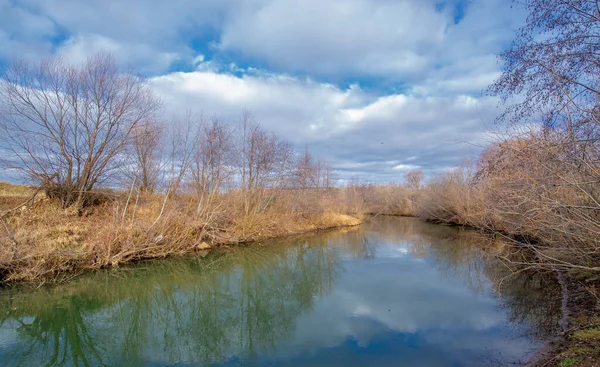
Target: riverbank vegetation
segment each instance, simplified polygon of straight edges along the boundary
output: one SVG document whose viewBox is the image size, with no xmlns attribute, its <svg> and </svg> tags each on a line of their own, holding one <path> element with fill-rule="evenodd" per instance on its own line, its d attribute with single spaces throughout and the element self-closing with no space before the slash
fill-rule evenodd
<svg viewBox="0 0 600 367">
<path fill-rule="evenodd" d="M 38 281 L 42 280 L 61 281 L 88 269 L 115 267 L 127 262 L 194 253 L 205 256 L 207 250 L 215 246 L 261 241 L 269 238 L 310 231 L 361 224 L 355 213 L 347 208 L 346 190 L 338 189 L 320 192 L 314 191 L 262 189 L 250 192 L 239 190 L 220 194 L 210 198 L 183 193 L 171 195 L 130 192 L 103 193 L 107 198 L 105 202 L 84 209 L 83 214 L 71 207 L 62 209 L 56 202 L 42 195 L 27 205 L 3 218 L 4 229 L 8 235 L 3 237 L 1 256 L 4 281 Z M 28 197 L 24 196 L 10 202 L 26 201 Z M 199 212 L 198 207 L 200 200 L 205 200 Z"/>
<path fill-rule="evenodd" d="M 308 150 L 296 153 L 291 144 L 265 129 L 247 112 L 237 122 L 187 113 L 167 118 L 159 114 L 160 103 L 141 77 L 120 73 L 110 55 L 96 55 L 80 65 L 70 65 L 58 59 L 50 59 L 37 64 L 18 63 L 9 69 L 0 88 L 2 164 L 5 169 L 30 182 L 32 187 L 0 184 L 0 220 L 1 224 L 0 265 L 2 281 L 55 279 L 59 276 L 76 274 L 82 270 L 117 266 L 125 262 L 203 251 L 213 246 L 254 241 L 306 231 L 359 224 L 362 212 L 352 188 L 334 188 L 333 172 L 326 163 L 313 157 Z"/>
</svg>

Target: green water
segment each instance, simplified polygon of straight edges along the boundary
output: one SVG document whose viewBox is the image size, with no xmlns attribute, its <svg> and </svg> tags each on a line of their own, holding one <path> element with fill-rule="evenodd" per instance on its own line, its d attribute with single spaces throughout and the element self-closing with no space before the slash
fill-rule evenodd
<svg viewBox="0 0 600 367">
<path fill-rule="evenodd" d="M 506 267 L 483 254 L 478 248 L 488 240 L 475 232 L 428 224 L 406 218 L 378 218 L 359 228 L 311 235 L 215 252 L 204 257 L 155 261 L 116 271 L 100 272 L 79 277 L 65 285 L 32 289 L 21 286 L 0 291 L 0 365 L 5 366 L 471 366 L 484 366 L 523 362 L 539 345 L 542 338 L 553 331 L 560 315 L 560 305 L 549 300 L 556 299 L 557 285 L 549 279 L 524 274 L 506 279 Z M 501 290 L 496 287 L 504 279 Z"/>
</svg>

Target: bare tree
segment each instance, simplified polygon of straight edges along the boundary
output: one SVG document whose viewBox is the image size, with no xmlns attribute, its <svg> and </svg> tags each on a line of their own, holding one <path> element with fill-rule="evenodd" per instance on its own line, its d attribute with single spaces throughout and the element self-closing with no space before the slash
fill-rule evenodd
<svg viewBox="0 0 600 367">
<path fill-rule="evenodd" d="M 293 150 L 290 143 L 280 139 L 275 135 L 264 130 L 260 126 L 249 113 L 245 112 L 242 117 L 241 126 L 240 142 L 239 163 L 241 182 L 241 186 L 250 191 L 256 188 L 275 187 L 279 187 L 283 185 L 289 176 L 289 172 L 293 156 Z"/>
<path fill-rule="evenodd" d="M 320 158 L 318 158 L 315 165 L 316 177 L 316 183 L 317 187 L 322 188 L 330 188 L 334 186 L 335 176 L 334 178 L 333 168 L 327 162 Z"/>
<path fill-rule="evenodd" d="M 545 125 L 552 128 L 559 127 L 566 130 L 574 139 L 598 139 L 600 127 L 599 113 L 600 77 L 600 16 L 598 0 L 518 0 L 517 2 L 528 10 L 529 14 L 525 24 L 519 31 L 511 47 L 499 56 L 505 64 L 502 76 L 488 90 L 493 95 L 500 96 L 505 103 L 515 96 L 524 96 L 520 102 L 509 106 L 500 119 L 515 123 L 522 122 L 543 115 Z"/>
<path fill-rule="evenodd" d="M 153 95 L 141 77 L 120 73 L 111 56 L 99 54 L 78 65 L 70 65 L 57 58 L 47 59 L 36 65 L 23 62 L 16 63 L 7 69 L 0 87 L 0 124 L 2 144 L 16 157 L 16 162 L 4 162 L 5 166 L 19 171 L 42 186 L 48 196 L 59 199 L 64 207 L 74 204 L 78 206 L 86 204 L 86 195 L 97 185 L 107 180 L 122 159 L 120 155 L 130 141 L 131 132 L 143 121 L 152 116 L 159 106 L 159 101 Z"/>
<path fill-rule="evenodd" d="M 513 233 L 535 239 L 544 245 L 529 244 L 538 260 L 553 267 L 575 268 L 579 267 L 592 268 L 600 246 L 600 216 L 600 189 L 598 171 L 592 175 L 565 160 L 563 139 L 560 134 L 541 137 L 534 132 L 525 137 L 511 139 L 489 147 L 482 156 L 476 177 L 478 186 L 483 190 L 484 215 L 479 215 L 478 218 L 488 218 L 487 224 L 504 233 Z M 595 154 L 597 160 L 600 155 L 598 150 Z"/>
<path fill-rule="evenodd" d="M 519 137 L 515 135 L 484 152 L 477 177 L 478 184 L 484 188 L 486 209 L 491 214 L 485 224 L 502 231 L 536 239 L 544 244 L 529 246 L 539 261 L 555 267 L 575 268 L 579 267 L 590 268 L 588 264 L 597 262 L 600 200 L 600 64 L 600 10 L 598 0 L 519 0 L 529 13 L 525 24 L 519 31 L 511 47 L 500 55 L 505 65 L 502 75 L 488 90 L 493 95 L 500 96 L 505 103 L 517 96 L 520 102 L 510 105 L 499 120 L 512 124 L 541 122 L 542 128 Z"/>
<path fill-rule="evenodd" d="M 320 158 L 315 159 L 306 146 L 305 147 L 304 152 L 297 157 L 292 183 L 293 186 L 301 188 L 331 188 L 333 185 L 334 177 L 332 168 L 327 162 Z"/>
<path fill-rule="evenodd" d="M 304 152 L 299 156 L 296 165 L 294 177 L 294 186 L 301 188 L 318 187 L 318 169 L 317 165 L 309 151 L 307 146 L 305 146 Z"/>
<path fill-rule="evenodd" d="M 209 123 L 202 122 L 198 127 L 194 145 L 194 155 L 191 165 L 191 176 L 194 187 L 198 194 L 215 192 L 220 190 L 225 181 L 229 180 L 232 176 L 234 172 L 233 141 L 233 131 L 221 118 L 213 117 Z"/>
<path fill-rule="evenodd" d="M 129 167 L 132 172 L 133 179 L 137 183 L 137 187 L 142 191 L 151 193 L 156 190 L 164 169 L 163 150 L 163 138 L 164 128 L 154 120 L 149 119 L 137 126 L 133 133 L 133 161 Z"/>
<path fill-rule="evenodd" d="M 413 189 L 418 190 L 421 188 L 424 175 L 423 171 L 419 170 L 412 170 L 405 173 L 404 176 L 406 184 L 408 187 Z"/>
<path fill-rule="evenodd" d="M 176 194 L 179 190 L 180 186 L 190 167 L 193 154 L 195 141 L 196 141 L 194 132 L 201 123 L 201 117 L 195 116 L 191 111 L 186 111 L 184 115 L 175 117 L 171 122 L 168 134 L 169 144 L 169 152 L 167 170 L 167 175 L 169 176 L 167 192 L 171 194 Z"/>
</svg>

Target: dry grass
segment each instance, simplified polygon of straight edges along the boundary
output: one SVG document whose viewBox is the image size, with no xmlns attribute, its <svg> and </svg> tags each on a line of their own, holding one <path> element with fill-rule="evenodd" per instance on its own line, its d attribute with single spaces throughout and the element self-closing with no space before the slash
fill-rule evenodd
<svg viewBox="0 0 600 367">
<path fill-rule="evenodd" d="M 587 329 L 581 330 L 574 333 L 571 337 L 576 340 L 578 341 L 596 343 L 594 344 L 600 343 L 600 329 L 598 328 L 589 328 Z"/>
<path fill-rule="evenodd" d="M 115 267 L 123 263 L 145 259 L 167 257 L 206 251 L 209 247 L 257 241 L 315 230 L 358 225 L 361 220 L 342 211 L 348 206 L 341 199 L 345 194 L 343 190 L 330 189 L 321 191 L 268 190 L 242 191 L 200 197 L 193 195 L 162 196 L 143 193 L 119 193 L 111 200 L 90 208 L 84 212 L 61 208 L 60 204 L 45 198 L 37 200 L 34 205 L 15 212 L 5 217 L 9 233 L 2 233 L 0 240 L 0 269 L 3 282 L 45 280 L 58 281 L 87 269 Z"/>
<path fill-rule="evenodd" d="M 325 213 L 321 218 L 322 222 L 321 223 L 322 229 L 334 227 L 343 227 L 356 226 L 361 224 L 361 221 L 357 218 L 353 217 L 349 215 L 337 213 Z"/>
<path fill-rule="evenodd" d="M 13 196 L 22 197 L 27 196 L 32 194 L 36 191 L 34 188 L 24 185 L 19 185 L 13 184 L 6 182 L 0 181 L 0 197 L 15 197 Z"/>
<path fill-rule="evenodd" d="M 31 187 L 23 185 L 17 185 L 5 182 L 0 182 L 0 215 L 1 215 L 8 211 L 13 209 L 21 204 L 34 194 L 36 190 Z"/>
</svg>

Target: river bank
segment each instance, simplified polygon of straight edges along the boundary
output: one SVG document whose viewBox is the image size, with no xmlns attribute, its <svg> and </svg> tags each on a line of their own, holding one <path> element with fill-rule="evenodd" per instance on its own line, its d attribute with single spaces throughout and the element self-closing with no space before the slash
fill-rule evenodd
<svg viewBox="0 0 600 367">
<path fill-rule="evenodd" d="M 526 367 L 567 367 L 573 366 L 586 367 L 595 367 L 600 365 L 600 315 L 597 309 L 598 297 L 597 291 L 600 285 L 598 280 L 586 276 L 572 274 L 564 279 L 563 298 L 563 315 L 560 333 L 548 340 L 545 345 L 527 362 Z"/>
<path fill-rule="evenodd" d="M 117 267 L 123 264 L 149 259 L 170 257 L 196 253 L 203 255 L 213 247 L 241 244 L 302 233 L 357 225 L 361 223 L 359 216 L 346 210 L 339 191 L 320 192 L 317 196 L 303 192 L 277 191 L 235 192 L 209 197 L 173 196 L 142 194 L 133 195 L 125 192 L 103 193 L 103 201 L 82 210 L 64 209 L 33 189 L 4 184 L 0 193 L 0 213 L 4 213 L 2 218 L 3 232 L 0 254 L 0 276 L 3 283 L 18 282 L 61 282 L 88 270 Z"/>
</svg>

